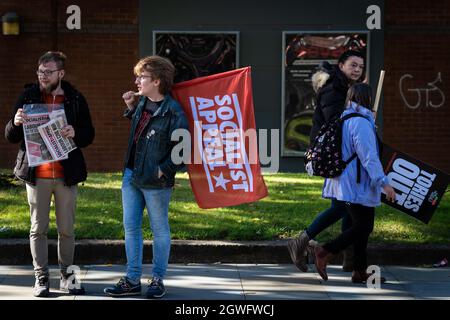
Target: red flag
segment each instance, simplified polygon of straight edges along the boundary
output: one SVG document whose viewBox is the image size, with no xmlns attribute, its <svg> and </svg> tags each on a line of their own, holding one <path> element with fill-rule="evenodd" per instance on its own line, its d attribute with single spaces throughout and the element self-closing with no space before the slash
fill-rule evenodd
<svg viewBox="0 0 450 320">
<path fill-rule="evenodd" d="M 250 66 L 227 72 L 199 78 L 184 82 L 175 85 L 172 92 L 176 100 L 180 102 L 188 118 L 192 144 L 192 151 L 191 163 L 187 165 L 191 185 L 198 205 L 202 208 L 212 208 L 236 205 L 255 201 L 267 196 L 268 192 L 262 176 L 259 163 L 252 93 Z"/>
</svg>

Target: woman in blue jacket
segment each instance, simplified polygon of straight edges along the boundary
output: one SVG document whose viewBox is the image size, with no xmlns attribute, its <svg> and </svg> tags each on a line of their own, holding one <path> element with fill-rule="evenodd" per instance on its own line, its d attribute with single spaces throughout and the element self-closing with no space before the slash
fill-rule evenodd
<svg viewBox="0 0 450 320">
<path fill-rule="evenodd" d="M 395 200 L 395 191 L 389 184 L 389 179 L 384 173 L 380 159 L 375 130 L 375 124 L 371 109 L 372 103 L 371 87 L 366 84 L 358 83 L 350 87 L 347 96 L 346 104 L 347 108 L 341 116 L 353 113 L 358 113 L 365 117 L 354 117 L 347 120 L 343 123 L 342 134 L 342 159 L 349 159 L 355 152 L 360 161 L 351 161 L 342 174 L 335 178 L 325 179 L 322 196 L 328 198 L 346 202 L 347 210 L 352 219 L 352 227 L 344 231 L 335 239 L 322 246 L 315 246 L 315 262 L 317 270 L 323 279 L 327 281 L 326 265 L 331 256 L 343 250 L 349 246 L 354 244 L 354 260 L 352 278 L 352 282 L 360 283 L 365 282 L 370 275 L 366 273 L 367 265 L 367 245 L 369 236 L 373 230 L 375 213 L 374 208 L 380 205 L 382 189 L 390 202 Z M 360 181 L 357 183 L 357 170 L 358 162 L 360 162 Z"/>
</svg>

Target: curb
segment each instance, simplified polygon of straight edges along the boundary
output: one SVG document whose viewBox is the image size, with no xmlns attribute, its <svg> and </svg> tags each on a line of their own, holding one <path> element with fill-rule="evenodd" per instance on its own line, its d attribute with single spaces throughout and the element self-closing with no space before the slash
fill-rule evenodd
<svg viewBox="0 0 450 320">
<path fill-rule="evenodd" d="M 170 259 L 169 263 L 228 263 L 271 264 L 292 263 L 286 247 L 287 240 L 265 241 L 211 241 L 189 240 L 172 240 Z M 369 264 L 386 265 L 429 265 L 445 257 L 450 257 L 450 245 L 410 245 L 388 244 L 370 244 L 368 248 L 368 258 Z M 126 264 L 124 240 L 77 240 L 74 260 L 76 264 Z M 28 239 L 0 239 L 0 264 L 8 265 L 31 264 L 32 261 Z M 48 240 L 49 248 L 49 264 L 57 264 L 57 240 Z M 152 263 L 152 241 L 144 241 L 144 263 Z M 338 255 L 330 262 L 334 264 L 342 263 L 342 255 Z"/>
</svg>

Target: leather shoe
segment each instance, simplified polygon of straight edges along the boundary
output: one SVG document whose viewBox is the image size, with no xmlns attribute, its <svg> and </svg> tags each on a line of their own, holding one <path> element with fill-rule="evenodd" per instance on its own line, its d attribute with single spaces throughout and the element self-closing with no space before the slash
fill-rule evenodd
<svg viewBox="0 0 450 320">
<path fill-rule="evenodd" d="M 321 246 L 316 246 L 314 249 L 315 259 L 315 263 L 316 269 L 319 274 L 322 278 L 323 280 L 327 281 L 328 279 L 327 273 L 326 270 L 326 266 L 331 256 L 331 253 L 327 251 Z"/>
</svg>

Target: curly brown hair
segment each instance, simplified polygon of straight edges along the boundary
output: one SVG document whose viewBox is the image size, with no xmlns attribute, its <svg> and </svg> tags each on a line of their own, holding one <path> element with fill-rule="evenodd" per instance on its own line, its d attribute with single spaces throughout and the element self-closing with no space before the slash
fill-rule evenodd
<svg viewBox="0 0 450 320">
<path fill-rule="evenodd" d="M 175 72 L 175 68 L 169 59 L 160 56 L 154 55 L 143 58 L 135 65 L 134 70 L 134 75 L 139 76 L 142 72 L 146 71 L 150 74 L 153 80 L 160 80 L 159 92 L 164 95 L 170 93 L 173 84 Z"/>
</svg>

